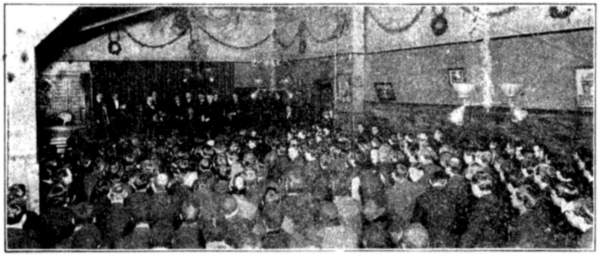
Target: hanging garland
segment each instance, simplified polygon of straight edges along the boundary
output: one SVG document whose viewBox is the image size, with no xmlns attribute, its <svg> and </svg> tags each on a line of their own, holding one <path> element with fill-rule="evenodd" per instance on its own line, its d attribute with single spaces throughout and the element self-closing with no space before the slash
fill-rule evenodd
<svg viewBox="0 0 600 256">
<path fill-rule="evenodd" d="M 281 48 L 286 49 L 290 47 L 294 44 L 296 40 L 299 36 L 299 32 L 297 31 L 295 35 L 293 36 L 291 41 L 288 43 L 283 42 L 279 36 L 279 35 L 276 29 L 273 29 L 272 34 L 272 36 L 274 40 Z"/>
<path fill-rule="evenodd" d="M 496 12 L 490 12 L 486 14 L 488 17 L 495 18 L 500 17 L 513 12 L 517 10 L 518 8 L 515 6 L 511 6 Z M 464 7 L 460 7 L 462 10 L 470 14 L 471 14 L 474 12 L 468 8 L 463 6 Z M 474 8 L 478 9 L 477 7 Z"/>
<path fill-rule="evenodd" d="M 347 13 L 342 12 L 338 12 L 336 15 L 338 21 L 336 27 L 332 33 L 332 34 L 322 39 L 315 36 L 313 32 L 306 26 L 306 31 L 312 40 L 318 43 L 327 43 L 336 39 L 340 38 L 349 27 L 349 23 L 350 23 Z"/>
<path fill-rule="evenodd" d="M 421 8 L 417 13 L 411 20 L 410 22 L 402 26 L 395 28 L 391 28 L 386 25 L 377 18 L 372 11 L 371 8 L 367 7 L 366 10 L 368 16 L 372 18 L 379 27 L 383 30 L 388 33 L 400 33 L 405 31 L 412 27 L 420 17 L 424 11 L 426 7 L 421 7 Z"/>
<path fill-rule="evenodd" d="M 249 45 L 241 46 L 230 44 L 219 39 L 213 35 L 208 31 L 204 28 L 200 26 L 197 27 L 202 31 L 212 40 L 226 47 L 235 49 L 244 50 L 251 49 L 259 46 L 266 42 L 272 35 L 272 33 L 269 34 L 264 38 L 256 42 Z"/>
<path fill-rule="evenodd" d="M 495 17 L 500 17 L 513 12 L 517 10 L 517 8 L 516 6 L 513 6 L 506 8 L 496 12 L 492 12 L 488 13 L 487 14 L 488 17 L 497 18 Z"/>
<path fill-rule="evenodd" d="M 123 32 L 134 42 L 139 45 L 143 47 L 150 48 L 163 48 L 174 43 L 183 37 L 188 31 L 188 29 L 182 30 L 177 36 L 170 40 L 164 43 L 156 44 L 151 44 L 145 43 L 140 40 L 136 38 L 125 28 L 122 28 Z"/>
</svg>

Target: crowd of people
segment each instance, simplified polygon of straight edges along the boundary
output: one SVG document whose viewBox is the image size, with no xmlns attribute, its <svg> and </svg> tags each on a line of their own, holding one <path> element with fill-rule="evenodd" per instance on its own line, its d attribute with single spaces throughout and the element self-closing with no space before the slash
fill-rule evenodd
<svg viewBox="0 0 600 256">
<path fill-rule="evenodd" d="M 368 124 L 358 124 L 354 132 L 332 127 L 330 113 L 317 120 L 303 121 L 301 115 L 290 121 L 285 121 L 295 109 L 293 104 L 283 104 L 257 117 L 265 108 L 229 105 L 211 109 L 212 95 L 204 103 L 182 109 L 160 109 L 155 96 L 149 96 L 140 128 L 121 121 L 122 128 L 111 128 L 109 111 L 100 109 L 96 116 L 96 129 L 83 131 L 70 137 L 66 153 L 44 152 L 40 165 L 40 193 L 41 211 L 39 215 L 27 209 L 28 188 L 21 184 L 13 184 L 8 191 L 8 248 L 147 249 L 181 248 L 230 249 L 315 249 L 396 248 L 591 248 L 594 222 L 592 150 L 584 148 L 567 152 L 552 152 L 543 141 L 530 141 L 505 134 L 488 134 L 478 137 L 466 135 L 459 138 L 442 127 L 413 134 Z M 200 113 L 194 123 L 184 123 L 186 114 Z M 158 125 L 161 114 L 169 126 Z M 191 96 L 186 94 L 183 101 L 174 105 L 185 104 Z M 207 126 L 207 120 L 221 120 Z M 269 114 L 281 109 L 283 114 Z"/>
<path fill-rule="evenodd" d="M 188 91 L 181 94 L 176 94 L 170 98 L 159 97 L 157 92 L 153 91 L 146 97 L 144 102 L 128 107 L 128 103 L 120 98 L 118 93 L 112 93 L 110 99 L 106 100 L 103 93 L 96 94 L 91 111 L 96 137 L 101 138 L 114 137 L 121 133 L 139 130 L 150 136 L 167 133 L 174 129 L 178 130 L 181 134 L 190 136 L 205 135 L 196 133 L 213 133 L 225 127 L 239 129 L 249 122 L 257 124 L 256 129 L 265 129 L 272 125 L 279 127 L 288 128 L 293 124 L 304 124 L 313 122 L 319 111 L 305 101 L 307 97 L 295 96 L 292 92 L 285 90 L 259 90 L 247 95 L 240 96 L 235 92 L 227 96 L 210 91 L 199 91 L 195 93 Z"/>
</svg>

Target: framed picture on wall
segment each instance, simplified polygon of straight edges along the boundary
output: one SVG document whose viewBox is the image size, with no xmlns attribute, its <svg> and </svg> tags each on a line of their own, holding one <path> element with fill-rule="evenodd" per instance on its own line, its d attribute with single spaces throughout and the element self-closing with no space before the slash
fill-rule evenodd
<svg viewBox="0 0 600 256">
<path fill-rule="evenodd" d="M 577 103 L 579 107 L 584 108 L 592 108 L 594 104 L 594 71 L 593 67 L 580 67 L 575 69 L 575 81 L 577 93 Z"/>
<path fill-rule="evenodd" d="M 460 83 L 466 83 L 467 81 L 466 77 L 465 70 L 464 68 L 449 68 L 448 71 L 449 84 Z"/>
<path fill-rule="evenodd" d="M 374 84 L 377 95 L 380 102 L 386 102 L 395 101 L 396 99 L 392 84 L 391 82 L 375 82 Z"/>
</svg>

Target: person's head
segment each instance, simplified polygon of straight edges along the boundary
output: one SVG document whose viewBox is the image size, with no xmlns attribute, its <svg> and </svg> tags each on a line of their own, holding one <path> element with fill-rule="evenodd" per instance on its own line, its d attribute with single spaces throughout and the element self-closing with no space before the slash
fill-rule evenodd
<svg viewBox="0 0 600 256">
<path fill-rule="evenodd" d="M 180 215 L 182 220 L 187 223 L 191 223 L 196 221 L 198 216 L 198 208 L 190 201 L 184 201 L 181 208 L 181 215 Z"/>
<path fill-rule="evenodd" d="M 423 146 L 428 144 L 428 138 L 426 134 L 424 133 L 419 133 L 417 136 L 417 142 L 419 146 Z"/>
<path fill-rule="evenodd" d="M 370 155 L 369 153 L 371 163 L 375 165 L 379 163 L 380 162 L 379 151 L 379 150 L 374 148 L 370 150 Z"/>
<path fill-rule="evenodd" d="M 221 165 L 217 166 L 217 171 L 219 175 L 223 178 L 229 177 L 231 169 L 230 167 L 225 164 L 223 165 Z"/>
<path fill-rule="evenodd" d="M 383 206 L 380 206 L 380 203 L 376 202 L 378 201 L 373 199 L 368 199 L 365 203 L 364 207 L 363 208 L 363 214 L 365 218 L 369 221 L 375 220 L 384 214 L 386 210 Z"/>
<path fill-rule="evenodd" d="M 325 201 L 322 205 L 320 211 L 320 219 L 323 224 L 328 225 L 338 225 L 339 223 L 339 214 L 336 205 L 331 202 L 330 202 Z"/>
<path fill-rule="evenodd" d="M 285 186 L 286 190 L 288 193 L 299 192 L 306 188 L 306 184 L 300 169 L 292 169 L 285 177 Z"/>
<path fill-rule="evenodd" d="M 82 202 L 72 207 L 71 209 L 75 217 L 75 223 L 76 225 L 88 223 L 91 223 L 93 219 L 94 206 L 88 203 L 84 202 Z"/>
<path fill-rule="evenodd" d="M 230 219 L 236 215 L 238 211 L 238 206 L 237 202 L 235 198 L 231 196 L 226 196 L 222 201 L 220 210 L 222 215 L 227 219 Z"/>
<path fill-rule="evenodd" d="M 573 210 L 568 210 L 564 213 L 567 220 L 572 226 L 578 229 L 582 232 L 586 232 L 593 228 L 594 218 L 594 212 L 593 200 L 590 198 L 582 198 L 572 202 L 573 206 Z"/>
<path fill-rule="evenodd" d="M 241 172 L 234 177 L 231 182 L 230 192 L 233 194 L 244 194 L 246 191 L 246 182 L 244 178 L 244 174 L 245 173 Z"/>
<path fill-rule="evenodd" d="M 370 132 L 371 130 L 371 135 L 378 135 L 379 133 L 379 127 L 375 126 L 371 126 Z"/>
<path fill-rule="evenodd" d="M 137 175 L 136 174 L 133 178 L 132 176 L 132 181 L 131 183 L 133 187 L 136 191 L 144 190 L 147 189 L 152 177 L 150 173 L 141 173 Z"/>
<path fill-rule="evenodd" d="M 17 199 L 15 200 L 9 201 L 7 207 L 7 223 L 9 224 L 13 224 L 17 223 L 22 220 L 23 215 L 26 213 L 26 201 L 21 199 Z"/>
<path fill-rule="evenodd" d="M 435 188 L 442 188 L 446 186 L 450 177 L 449 176 L 445 171 L 435 171 L 431 176 L 430 181 L 429 181 L 431 186 Z"/>
<path fill-rule="evenodd" d="M 512 207 L 518 210 L 522 214 L 526 212 L 529 209 L 536 205 L 536 200 L 534 196 L 529 192 L 530 190 L 529 186 L 525 185 L 523 185 L 513 191 L 511 194 L 511 203 Z"/>
<path fill-rule="evenodd" d="M 414 167 L 409 167 L 408 170 L 408 176 L 412 182 L 417 182 L 423 177 L 424 173 L 424 172 L 422 169 Z"/>
<path fill-rule="evenodd" d="M 290 146 L 287 151 L 288 155 L 288 156 L 291 160 L 295 160 L 299 155 L 299 153 L 298 149 L 294 146 Z"/>
<path fill-rule="evenodd" d="M 153 186 L 155 190 L 154 192 L 161 192 L 165 191 L 167 185 L 169 181 L 169 176 L 165 173 L 158 173 L 154 179 Z"/>
<path fill-rule="evenodd" d="M 474 196 L 478 198 L 480 198 L 490 194 L 492 194 L 493 186 L 494 185 L 493 178 L 489 172 L 484 171 L 480 171 L 474 174 L 471 181 L 471 190 Z"/>
<path fill-rule="evenodd" d="M 357 129 L 358 133 L 363 133 L 365 130 L 365 128 L 363 124 L 359 123 L 357 126 Z"/>
<path fill-rule="evenodd" d="M 14 184 L 9 187 L 8 194 L 8 201 L 12 201 L 17 199 L 26 200 L 27 198 L 27 193 L 26 186 L 23 184 L 19 184 L 21 183 L 17 184 Z"/>
<path fill-rule="evenodd" d="M 191 101 L 193 96 L 192 97 L 192 93 L 188 91 L 189 92 L 185 92 L 185 98 L 187 102 L 190 102 Z"/>
<path fill-rule="evenodd" d="M 202 93 L 198 93 L 197 97 L 199 102 L 200 103 L 204 103 L 206 99 L 206 95 Z"/>
<path fill-rule="evenodd" d="M 539 161 L 541 161 L 546 160 L 547 154 L 547 148 L 545 145 L 539 144 L 537 144 L 533 146 L 533 153 L 535 158 Z"/>
<path fill-rule="evenodd" d="M 111 97 L 112 97 L 113 100 L 118 100 L 118 93 L 112 93 Z"/>
<path fill-rule="evenodd" d="M 396 168 L 392 171 L 391 176 L 394 183 L 398 183 L 402 181 L 407 179 L 408 175 L 408 168 L 404 165 L 400 163 L 398 163 L 397 165 L 396 163 Z"/>
<path fill-rule="evenodd" d="M 123 204 L 125 199 L 128 197 L 129 193 L 127 189 L 124 184 L 120 183 L 117 183 L 112 187 L 107 195 L 112 204 Z"/>
<path fill-rule="evenodd" d="M 102 102 L 103 100 L 103 95 L 102 93 L 98 93 L 97 95 L 96 93 L 96 102 Z"/>
<path fill-rule="evenodd" d="M 388 232 L 382 227 L 378 225 L 371 225 L 366 227 L 363 233 L 362 240 L 362 244 L 364 248 L 388 248 L 393 247 L 392 238 Z"/>
<path fill-rule="evenodd" d="M 425 248 L 429 246 L 429 237 L 428 232 L 422 224 L 418 223 L 412 223 L 404 230 L 401 245 L 402 248 Z"/>
<path fill-rule="evenodd" d="M 273 203 L 279 201 L 279 200 L 281 197 L 279 192 L 278 192 L 276 188 L 275 188 L 270 187 L 266 189 L 264 199 L 265 203 Z"/>
<path fill-rule="evenodd" d="M 429 150 L 426 150 L 421 152 L 417 155 L 418 159 L 418 162 L 423 165 L 427 165 L 433 163 L 434 156 L 434 152 L 433 152 Z"/>
<path fill-rule="evenodd" d="M 64 167 L 59 170 L 58 169 L 57 177 L 58 181 L 63 184 L 67 186 L 69 186 L 73 181 L 73 177 L 72 172 L 70 169 L 70 167 Z"/>
<path fill-rule="evenodd" d="M 436 129 L 434 132 L 433 137 L 434 140 L 438 141 L 442 141 L 443 139 L 443 134 L 440 129 Z"/>
<path fill-rule="evenodd" d="M 242 176 L 245 182 L 246 183 L 251 184 L 257 181 L 257 173 L 255 169 L 251 166 L 246 166 L 243 173 L 243 176 Z"/>
</svg>

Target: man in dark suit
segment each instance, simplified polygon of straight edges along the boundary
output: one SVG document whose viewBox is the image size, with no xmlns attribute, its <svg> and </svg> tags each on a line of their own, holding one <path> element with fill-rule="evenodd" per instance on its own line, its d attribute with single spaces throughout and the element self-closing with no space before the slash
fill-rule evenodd
<svg viewBox="0 0 600 256">
<path fill-rule="evenodd" d="M 179 129 L 182 127 L 186 111 L 186 108 L 179 95 L 175 95 L 174 98 L 173 102 L 168 112 L 169 118 L 171 122 L 172 128 Z"/>
<path fill-rule="evenodd" d="M 95 98 L 95 101 L 93 102 L 92 109 L 93 123 L 95 131 L 95 135 L 97 139 L 103 139 L 107 137 L 107 129 L 110 124 L 110 120 L 108 111 L 108 107 L 104 101 L 104 97 L 102 93 L 98 93 Z"/>
<path fill-rule="evenodd" d="M 454 195 L 448 191 L 447 186 L 449 175 L 442 171 L 438 171 L 434 173 L 430 179 L 430 186 L 422 195 L 418 197 L 415 206 L 412 222 L 419 222 L 429 231 L 432 247 L 443 248 L 455 247 L 456 242 L 456 238 L 453 234 L 453 230 L 455 226 L 456 214 L 456 205 Z"/>
<path fill-rule="evenodd" d="M 6 233 L 7 237 L 5 241 L 7 241 L 7 248 L 12 249 L 26 249 L 39 248 L 40 246 L 38 242 L 40 237 L 39 235 L 40 220 L 37 214 L 26 209 L 26 202 L 23 196 L 20 198 L 15 198 L 11 200 L 11 196 L 9 194 L 9 201 L 7 207 L 7 218 Z"/>
<path fill-rule="evenodd" d="M 472 177 L 471 188 L 473 195 L 477 198 L 471 209 L 469 216 L 467 229 L 461 238 L 460 247 L 465 248 L 495 248 L 503 246 L 505 244 L 507 229 L 504 218 L 502 215 L 505 211 L 502 209 L 503 205 L 499 198 L 493 192 L 494 180 L 490 174 L 486 172 L 478 172 Z"/>
<path fill-rule="evenodd" d="M 125 104 L 119 98 L 118 92 L 111 95 L 111 99 L 107 107 L 108 113 L 110 121 L 110 127 L 111 137 L 117 136 L 121 133 L 124 123 L 124 114 Z"/>
<path fill-rule="evenodd" d="M 144 104 L 143 111 L 143 120 L 144 126 L 146 129 L 146 135 L 150 136 L 154 136 L 154 135 L 156 131 L 156 124 L 158 120 L 158 108 L 156 104 L 156 102 L 152 96 L 148 96 L 146 99 L 146 103 Z"/>
</svg>

